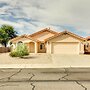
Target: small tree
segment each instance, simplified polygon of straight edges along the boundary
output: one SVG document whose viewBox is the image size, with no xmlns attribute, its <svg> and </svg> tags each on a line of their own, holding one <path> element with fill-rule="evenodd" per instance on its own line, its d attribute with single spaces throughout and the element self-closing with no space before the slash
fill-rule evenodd
<svg viewBox="0 0 90 90">
<path fill-rule="evenodd" d="M 11 39 L 17 36 L 16 34 L 18 33 L 14 30 L 13 26 L 7 25 L 6 26 L 5 24 L 1 26 L 0 31 L 0 43 L 1 43 L 6 47 L 7 46 L 7 42 Z"/>
<path fill-rule="evenodd" d="M 11 51 L 10 56 L 15 57 L 21 57 L 29 55 L 29 53 L 26 45 L 24 44 L 18 44 L 18 45 L 15 50 Z"/>
<path fill-rule="evenodd" d="M 6 45 L 9 39 L 8 35 L 4 30 L 0 29 L 0 43 L 6 47 Z"/>
<path fill-rule="evenodd" d="M 2 30 L 5 31 L 6 34 L 7 32 L 9 39 L 11 39 L 17 36 L 17 32 L 15 31 L 13 26 L 9 25 L 3 24 L 1 27 Z"/>
</svg>

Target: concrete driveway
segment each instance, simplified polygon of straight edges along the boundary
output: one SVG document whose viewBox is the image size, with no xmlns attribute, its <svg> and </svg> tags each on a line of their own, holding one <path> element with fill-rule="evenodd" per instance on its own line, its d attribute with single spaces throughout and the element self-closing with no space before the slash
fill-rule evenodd
<svg viewBox="0 0 90 90">
<path fill-rule="evenodd" d="M 53 54 L 52 55 L 50 54 L 41 53 L 43 54 L 39 53 L 41 54 L 31 54 L 27 57 L 23 58 L 14 58 L 9 56 L 9 53 L 2 53 L 4 54 L 0 54 L 0 68 L 5 68 L 3 67 L 10 68 L 8 67 L 15 68 L 58 68 L 73 67 L 80 67 L 78 68 L 83 67 L 90 67 L 90 55 L 65 55 L 55 54 L 57 55 Z"/>
<path fill-rule="evenodd" d="M 44 54 L 30 54 L 30 55 L 23 58 L 13 57 L 9 56 L 9 53 L 2 53 L 4 54 L 0 54 L 0 64 L 48 64 L 52 63 L 52 61 L 50 57 L 50 55 Z"/>
<path fill-rule="evenodd" d="M 61 54 L 54 55 L 53 53 L 52 58 L 53 64 L 57 65 L 55 66 L 68 67 L 90 67 L 90 55 L 59 55 Z"/>
</svg>

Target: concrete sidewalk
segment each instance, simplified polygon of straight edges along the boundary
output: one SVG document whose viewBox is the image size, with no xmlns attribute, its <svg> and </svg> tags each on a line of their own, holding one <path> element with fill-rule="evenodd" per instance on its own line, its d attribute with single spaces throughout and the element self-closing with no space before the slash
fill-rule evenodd
<svg viewBox="0 0 90 90">
<path fill-rule="evenodd" d="M 40 54 L 31 54 L 27 57 L 21 58 L 13 58 L 9 56 L 9 53 L 2 53 L 4 54 L 0 54 L 0 68 L 90 68 L 90 55 L 62 55 L 56 54 L 58 55 L 51 54 L 53 55 L 49 54 L 44 54 L 46 53 Z"/>
</svg>

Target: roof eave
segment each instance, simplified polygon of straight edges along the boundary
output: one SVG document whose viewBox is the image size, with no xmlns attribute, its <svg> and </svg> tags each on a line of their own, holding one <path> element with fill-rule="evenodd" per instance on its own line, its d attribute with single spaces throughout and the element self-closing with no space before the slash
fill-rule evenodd
<svg viewBox="0 0 90 90">
<path fill-rule="evenodd" d="M 65 30 L 65 31 L 58 33 L 58 34 L 51 37 L 45 40 L 45 42 L 46 42 L 52 39 L 61 35 L 65 33 L 69 34 L 83 41 L 86 41 L 86 39 L 77 35 L 72 33 Z"/>
</svg>

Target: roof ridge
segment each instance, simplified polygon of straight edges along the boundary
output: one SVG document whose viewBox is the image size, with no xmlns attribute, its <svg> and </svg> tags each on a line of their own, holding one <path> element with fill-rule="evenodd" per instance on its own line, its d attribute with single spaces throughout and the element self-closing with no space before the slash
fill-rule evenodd
<svg viewBox="0 0 90 90">
<path fill-rule="evenodd" d="M 83 37 L 78 35 L 67 30 L 64 30 L 68 33 L 70 33 L 81 38 L 86 39 Z"/>
<path fill-rule="evenodd" d="M 59 32 L 54 31 L 49 28 L 45 28 L 43 29 L 38 31 L 28 36 L 32 36 L 31 37 L 42 32 L 47 31 L 51 32 L 52 33 L 57 34 Z"/>
</svg>

